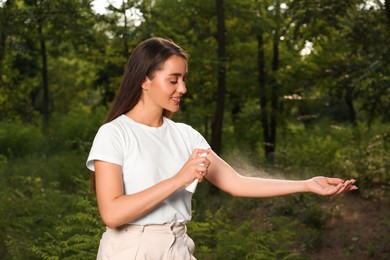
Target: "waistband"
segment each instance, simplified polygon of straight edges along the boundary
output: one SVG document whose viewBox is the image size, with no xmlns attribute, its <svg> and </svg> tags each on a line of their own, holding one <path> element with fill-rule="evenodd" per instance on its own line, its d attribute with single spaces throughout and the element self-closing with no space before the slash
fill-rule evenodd
<svg viewBox="0 0 390 260">
<path fill-rule="evenodd" d="M 166 233 L 172 234 L 179 235 L 185 234 L 187 230 L 187 226 L 183 223 L 177 222 L 172 222 L 174 223 L 158 224 L 141 225 L 131 224 L 125 224 L 117 228 L 114 230 L 128 232 L 135 231 L 143 233 L 145 232 Z"/>
</svg>

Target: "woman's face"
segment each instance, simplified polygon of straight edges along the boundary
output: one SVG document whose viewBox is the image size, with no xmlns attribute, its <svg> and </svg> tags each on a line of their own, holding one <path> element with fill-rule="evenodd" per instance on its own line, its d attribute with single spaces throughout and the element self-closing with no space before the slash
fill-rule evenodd
<svg viewBox="0 0 390 260">
<path fill-rule="evenodd" d="M 162 110 L 164 109 L 173 112 L 178 111 L 181 100 L 181 98 L 187 91 L 185 83 L 185 79 L 187 72 L 187 61 L 179 56 L 172 56 L 163 64 L 161 69 L 156 71 L 152 79 L 146 78 L 142 85 L 144 92 L 143 90 L 144 101 L 147 102 L 148 106 L 152 106 L 156 109 Z"/>
</svg>

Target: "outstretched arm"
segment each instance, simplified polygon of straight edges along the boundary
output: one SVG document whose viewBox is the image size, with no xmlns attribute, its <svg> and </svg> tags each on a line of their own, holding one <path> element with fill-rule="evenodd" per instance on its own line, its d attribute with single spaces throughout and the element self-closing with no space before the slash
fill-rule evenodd
<svg viewBox="0 0 390 260">
<path fill-rule="evenodd" d="M 206 177 L 209 181 L 222 190 L 236 197 L 269 197 L 287 195 L 302 192 L 310 192 L 322 195 L 330 195 L 342 193 L 342 192 L 357 189 L 357 187 L 353 185 L 356 180 L 350 180 L 344 181 L 338 178 L 315 177 L 308 180 L 283 180 L 260 178 L 250 177 L 246 177 L 239 174 L 228 164 L 216 154 L 212 150 L 207 157 L 211 164 L 208 168 L 208 172 Z"/>
</svg>

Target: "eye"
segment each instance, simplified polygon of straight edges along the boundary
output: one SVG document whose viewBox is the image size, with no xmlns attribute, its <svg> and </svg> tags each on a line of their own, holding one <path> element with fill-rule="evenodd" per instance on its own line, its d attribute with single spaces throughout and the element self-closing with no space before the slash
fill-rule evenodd
<svg viewBox="0 0 390 260">
<path fill-rule="evenodd" d="M 178 82 L 178 77 L 176 77 L 171 79 L 170 78 L 170 83 L 175 84 L 179 83 Z"/>
</svg>

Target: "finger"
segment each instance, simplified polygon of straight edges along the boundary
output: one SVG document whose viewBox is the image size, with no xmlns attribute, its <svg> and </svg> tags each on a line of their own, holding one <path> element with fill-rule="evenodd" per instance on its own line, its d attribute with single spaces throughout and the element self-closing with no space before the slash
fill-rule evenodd
<svg viewBox="0 0 390 260">
<path fill-rule="evenodd" d="M 347 189 L 349 189 L 352 185 L 353 187 L 353 185 L 355 182 L 355 180 L 351 179 L 353 180 L 349 180 L 345 182 L 346 188 Z"/>
<path fill-rule="evenodd" d="M 356 190 L 357 188 L 357 186 L 353 185 L 355 182 L 355 180 L 350 180 L 348 184 L 345 189 L 345 191 L 347 191 Z"/>
<path fill-rule="evenodd" d="M 190 157 L 190 158 L 195 159 L 199 157 L 199 154 L 202 149 L 195 148 L 197 149 L 194 149 Z"/>
<path fill-rule="evenodd" d="M 339 194 L 341 193 L 349 190 L 351 186 L 354 182 L 356 180 L 349 180 L 345 181 L 342 185 L 342 188 L 336 193 Z"/>
<path fill-rule="evenodd" d="M 210 166 L 211 162 L 206 158 L 203 159 L 205 159 L 204 162 L 205 166 L 208 168 Z"/>
<path fill-rule="evenodd" d="M 201 176 L 206 176 L 208 173 L 207 165 L 204 165 L 203 163 L 198 166 L 202 167 L 202 170 L 201 171 L 197 171 L 201 174 L 203 175 Z"/>
<path fill-rule="evenodd" d="M 358 187 L 354 185 L 351 185 L 349 188 L 349 190 L 358 190 Z"/>
<path fill-rule="evenodd" d="M 348 185 L 349 184 L 346 184 L 342 182 L 341 182 L 336 185 L 330 185 L 327 190 L 326 194 L 329 195 L 334 195 L 339 194 L 345 191 L 345 190 Z"/>
<path fill-rule="evenodd" d="M 203 172 L 197 172 L 197 178 L 199 182 L 201 182 L 205 179 L 204 178 Z"/>
<path fill-rule="evenodd" d="M 329 178 L 327 177 L 326 179 L 329 184 L 337 185 L 344 182 L 344 180 L 340 178 Z"/>
<path fill-rule="evenodd" d="M 203 149 L 197 148 L 198 152 L 198 156 L 201 157 L 207 157 L 209 154 L 211 150 L 209 149 L 205 150 L 207 149 Z"/>
<path fill-rule="evenodd" d="M 199 173 L 200 172 L 201 173 L 205 171 L 206 171 L 207 168 L 206 167 L 204 163 L 202 163 L 198 164 L 198 166 L 196 167 L 196 171 Z"/>
<path fill-rule="evenodd" d="M 206 157 L 198 157 L 198 159 L 197 157 L 195 161 L 194 159 L 194 163 L 195 163 L 203 167 L 208 167 L 208 166 L 210 163 L 207 159 Z"/>
<path fill-rule="evenodd" d="M 334 186 L 329 189 L 328 195 L 336 195 L 342 193 L 345 187 L 343 183 L 339 183 L 339 184 L 336 185 L 338 186 Z"/>
<path fill-rule="evenodd" d="M 205 150 L 199 150 L 198 152 L 198 156 L 202 158 L 206 158 L 208 156 L 208 152 Z"/>
<path fill-rule="evenodd" d="M 342 184 L 341 187 L 335 194 L 340 194 L 344 192 L 346 188 L 346 186 Z"/>
</svg>

